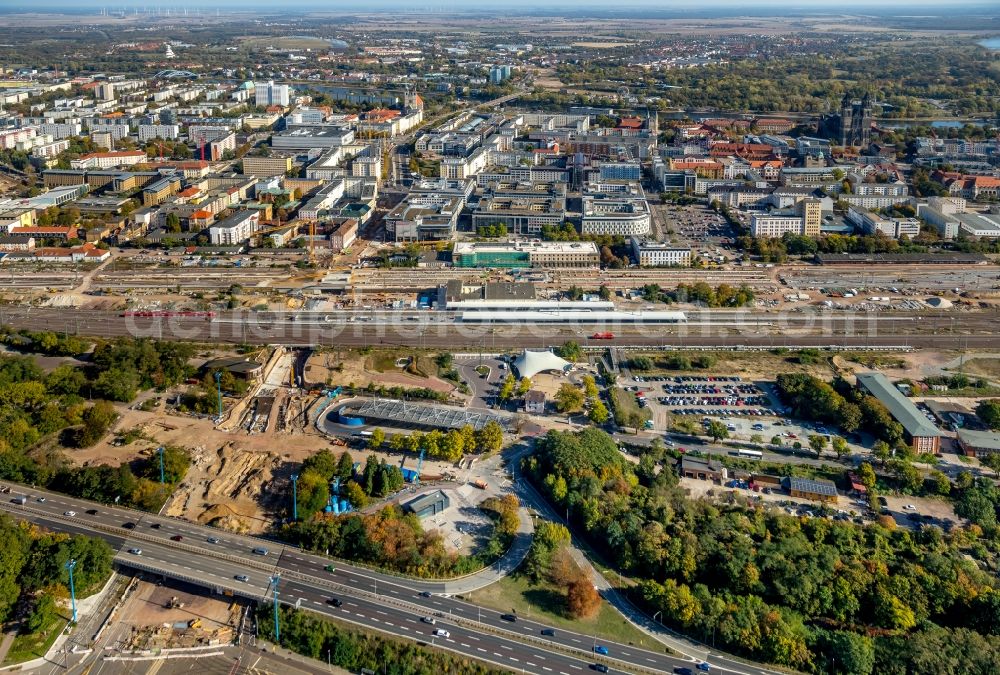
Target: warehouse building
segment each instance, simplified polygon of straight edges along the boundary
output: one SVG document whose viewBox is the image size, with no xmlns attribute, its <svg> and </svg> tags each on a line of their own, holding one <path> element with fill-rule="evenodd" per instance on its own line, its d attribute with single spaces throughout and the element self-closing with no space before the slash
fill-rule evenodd
<svg viewBox="0 0 1000 675">
<path fill-rule="evenodd" d="M 965 456 L 981 458 L 991 454 L 1000 453 L 1000 433 L 987 431 L 980 431 L 960 429 L 957 434 L 957 442 Z"/>
<path fill-rule="evenodd" d="M 857 386 L 877 399 L 887 408 L 894 419 L 903 426 L 907 439 L 915 453 L 940 453 L 940 432 L 935 425 L 926 418 L 922 412 L 893 385 L 884 374 L 875 372 L 857 374 Z"/>
<path fill-rule="evenodd" d="M 414 514 L 421 519 L 439 514 L 450 506 L 450 500 L 446 493 L 441 490 L 437 490 L 417 497 L 402 505 L 404 510 Z"/>
<path fill-rule="evenodd" d="M 831 480 L 818 480 L 795 477 L 787 477 L 783 479 L 783 483 L 791 496 L 808 499 L 825 503 L 837 503 L 838 497 L 836 486 Z"/>
</svg>

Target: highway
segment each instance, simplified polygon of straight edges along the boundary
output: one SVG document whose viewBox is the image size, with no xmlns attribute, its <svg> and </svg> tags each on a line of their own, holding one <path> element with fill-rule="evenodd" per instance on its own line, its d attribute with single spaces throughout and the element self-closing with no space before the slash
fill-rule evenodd
<svg viewBox="0 0 1000 675">
<path fill-rule="evenodd" d="M 571 339 L 596 346 L 693 346 L 710 348 L 757 347 L 813 347 L 836 346 L 860 348 L 896 347 L 985 348 L 996 346 L 998 317 L 994 312 L 951 313 L 930 311 L 917 313 L 776 313 L 747 310 L 688 312 L 688 324 L 629 325 L 593 324 L 496 326 L 456 322 L 448 313 L 425 312 L 355 311 L 327 319 L 328 314 L 305 314 L 293 320 L 283 313 L 223 312 L 212 319 L 188 317 L 122 317 L 119 312 L 66 308 L 4 307 L 0 308 L 0 325 L 33 330 L 47 330 L 99 337 L 129 336 L 206 342 L 305 345 L 375 346 L 379 345 L 430 348 L 481 348 L 498 342 L 506 348 L 551 346 Z M 588 335 L 597 330 L 613 330 L 614 340 L 591 341 Z"/>
<path fill-rule="evenodd" d="M 547 625 L 519 617 L 513 622 L 504 620 L 497 610 L 474 605 L 459 599 L 422 590 L 440 583 L 412 581 L 377 573 L 306 552 L 279 542 L 248 537 L 188 522 L 82 500 L 34 488 L 8 483 L 13 490 L 0 503 L 0 512 L 59 531 L 99 536 L 116 548 L 115 563 L 121 568 L 140 570 L 191 583 L 217 593 L 229 593 L 265 603 L 272 597 L 271 577 L 279 573 L 278 596 L 282 602 L 371 629 L 437 646 L 509 669 L 566 675 L 587 671 L 594 662 L 604 663 L 614 672 L 655 673 L 671 672 L 675 666 L 692 666 L 693 661 L 632 645 L 620 644 L 557 628 L 552 636 L 541 635 Z M 769 671 L 740 663 L 738 668 L 713 667 L 713 671 L 758 675 Z M 593 655 L 594 644 L 602 644 L 610 650 L 607 656 Z M 433 637 L 433 628 L 443 628 L 451 634 L 446 637 Z M 258 547 L 267 548 L 267 555 L 256 555 L 251 551 Z M 21 494 L 29 499 L 23 506 L 14 502 Z M 338 608 L 328 602 L 333 598 L 343 601 Z M 434 617 L 434 627 L 421 620 Z M 334 572 L 323 569 L 333 561 Z M 245 574 L 247 581 L 236 579 Z"/>
</svg>

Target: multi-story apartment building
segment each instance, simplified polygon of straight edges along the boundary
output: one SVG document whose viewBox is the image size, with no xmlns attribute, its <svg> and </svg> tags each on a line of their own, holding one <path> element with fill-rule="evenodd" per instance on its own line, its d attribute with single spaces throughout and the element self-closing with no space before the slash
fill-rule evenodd
<svg viewBox="0 0 1000 675">
<path fill-rule="evenodd" d="M 240 211 L 223 220 L 216 223 L 209 228 L 209 237 L 212 244 L 227 246 L 237 245 L 249 238 L 258 229 L 259 215 L 257 211 Z"/>
<path fill-rule="evenodd" d="M 145 152 L 141 151 L 119 151 L 115 152 L 92 153 L 84 155 L 70 162 L 73 169 L 89 169 L 93 168 L 102 169 L 107 169 L 119 166 L 129 166 L 143 162 L 147 160 L 147 156 Z"/>
<path fill-rule="evenodd" d="M 173 140 L 178 138 L 180 134 L 180 127 L 175 124 L 143 124 L 138 126 L 138 135 L 139 141 L 144 143 L 157 138 L 167 140 Z"/>
</svg>

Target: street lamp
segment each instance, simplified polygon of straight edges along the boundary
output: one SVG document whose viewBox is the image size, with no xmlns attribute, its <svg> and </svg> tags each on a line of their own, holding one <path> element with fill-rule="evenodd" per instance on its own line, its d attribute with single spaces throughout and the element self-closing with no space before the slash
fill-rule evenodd
<svg viewBox="0 0 1000 675">
<path fill-rule="evenodd" d="M 69 575 L 69 581 L 71 596 L 72 620 L 75 624 L 78 616 L 75 600 L 75 589 L 73 571 L 76 565 L 75 559 L 71 559 L 65 563 L 65 567 L 68 571 Z"/>
<path fill-rule="evenodd" d="M 293 490 L 293 522 L 297 522 L 297 481 L 299 477 L 298 474 L 292 474 L 291 479 Z"/>
<path fill-rule="evenodd" d="M 165 482 L 164 459 L 164 446 L 160 446 L 156 449 L 159 456 L 160 480 L 162 486 Z"/>
<path fill-rule="evenodd" d="M 280 579 L 280 573 L 275 573 L 270 579 L 273 586 L 273 599 L 274 621 L 274 637 L 276 646 L 280 644 L 280 631 L 279 622 L 278 599 L 278 583 Z"/>
</svg>

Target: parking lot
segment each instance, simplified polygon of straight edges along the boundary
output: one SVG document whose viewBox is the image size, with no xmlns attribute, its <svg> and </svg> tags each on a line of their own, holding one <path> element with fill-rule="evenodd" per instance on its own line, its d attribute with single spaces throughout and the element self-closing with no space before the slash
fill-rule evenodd
<svg viewBox="0 0 1000 675">
<path fill-rule="evenodd" d="M 716 253 L 715 249 L 731 241 L 734 236 L 732 229 L 723 217 L 702 204 L 683 205 L 665 204 L 653 206 L 654 212 L 659 218 L 663 230 L 660 234 L 663 239 L 675 238 L 689 244 L 701 255 L 714 257 L 723 253 Z"/>
<path fill-rule="evenodd" d="M 720 417 L 733 416 L 748 417 L 779 416 L 783 410 L 772 398 L 768 392 L 755 383 L 747 382 L 736 376 L 636 376 L 632 379 L 636 384 L 624 387 L 626 391 L 634 392 L 640 407 L 648 407 L 653 400 L 673 415 L 700 415 Z"/>
</svg>

